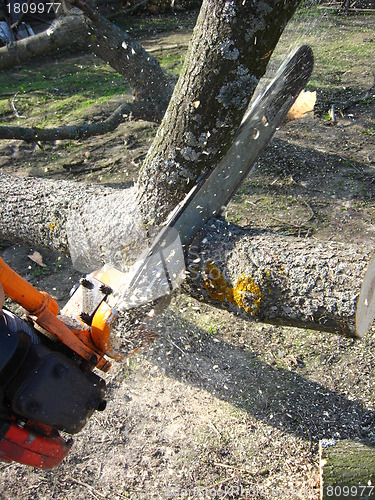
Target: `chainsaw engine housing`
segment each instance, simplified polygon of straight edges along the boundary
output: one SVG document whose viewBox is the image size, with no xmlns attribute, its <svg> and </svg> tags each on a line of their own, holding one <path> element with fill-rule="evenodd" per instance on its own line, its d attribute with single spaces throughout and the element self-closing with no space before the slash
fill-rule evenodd
<svg viewBox="0 0 375 500">
<path fill-rule="evenodd" d="M 92 372 L 84 370 L 70 358 L 46 345 L 34 343 L 29 335 L 22 331 L 12 331 L 7 323 L 6 318 L 3 311 L 0 315 L 0 399 L 1 413 L 12 415 L 50 426 L 54 429 L 61 430 L 71 434 L 79 432 L 95 410 L 103 410 L 105 406 L 104 396 L 105 392 L 105 381 Z"/>
</svg>

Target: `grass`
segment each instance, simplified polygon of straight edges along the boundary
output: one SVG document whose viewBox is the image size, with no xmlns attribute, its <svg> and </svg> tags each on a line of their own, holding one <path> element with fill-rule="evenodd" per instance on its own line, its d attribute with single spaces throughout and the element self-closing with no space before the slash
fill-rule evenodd
<svg viewBox="0 0 375 500">
<path fill-rule="evenodd" d="M 104 108 L 120 95 L 130 95 L 130 89 L 121 76 L 100 60 L 91 56 L 70 57 L 65 55 L 56 60 L 24 66 L 15 70 L 0 73 L 0 120 L 8 124 L 42 127 L 73 123 L 99 113 L 97 108 Z M 373 57 L 373 44 L 365 42 L 371 38 L 372 26 L 370 21 L 364 28 L 356 26 L 356 18 L 324 13 L 315 7 L 304 6 L 296 14 L 282 38 L 281 42 L 275 52 L 274 67 L 284 59 L 287 48 L 302 43 L 308 43 L 313 47 L 316 63 L 308 88 L 329 92 L 345 92 L 348 87 L 355 91 L 358 86 L 366 87 L 365 79 L 371 79 L 369 62 Z M 194 28 L 196 16 L 195 12 L 182 15 L 167 15 L 135 17 L 122 15 L 113 19 L 119 26 L 137 37 Z M 182 68 L 186 49 L 176 50 L 165 50 L 161 49 L 155 55 L 165 71 L 178 75 Z M 338 25 L 341 37 L 336 37 Z M 363 134 L 373 135 L 371 129 Z M 22 118 L 16 117 L 14 107 L 18 113 Z M 354 77 L 362 74 L 360 79 Z"/>
<path fill-rule="evenodd" d="M 314 7 L 302 7 L 297 12 L 285 31 L 275 51 L 274 57 L 277 65 L 281 63 L 286 54 L 291 48 L 301 44 L 309 44 L 313 49 L 315 60 L 315 67 L 308 86 L 311 90 L 329 90 L 333 92 L 342 91 L 349 86 L 354 89 L 363 88 L 368 88 L 372 83 L 371 62 L 373 61 L 373 43 L 369 43 L 373 36 L 373 21 L 374 15 L 369 15 L 363 18 L 367 21 L 362 25 L 358 25 L 358 15 L 349 17 L 321 10 Z"/>
<path fill-rule="evenodd" d="M 182 69 L 184 61 L 185 55 L 185 49 L 175 53 L 168 53 L 163 51 L 159 54 L 156 55 L 156 58 L 163 69 L 176 75 L 179 75 Z"/>
<path fill-rule="evenodd" d="M 117 15 L 117 13 L 109 18 L 113 22 L 122 29 L 127 31 L 134 36 L 147 36 L 151 34 L 155 34 L 182 29 L 193 29 L 195 24 L 198 11 L 189 11 L 191 12 L 181 13 L 177 15 L 171 14 L 163 14 L 151 16 L 150 15 L 138 16 L 131 16 L 124 14 Z"/>
<path fill-rule="evenodd" d="M 107 65 L 95 59 L 86 56 L 79 58 L 61 58 L 55 63 L 47 62 L 0 73 L 0 85 L 2 90 L 0 96 L 0 118 L 10 124 L 12 120 L 18 124 L 22 124 L 12 111 L 12 102 L 19 115 L 32 119 L 34 126 L 46 126 L 58 123 L 72 121 L 97 109 L 98 104 L 104 105 L 116 96 L 129 93 L 129 87 L 121 76 L 115 72 Z"/>
</svg>

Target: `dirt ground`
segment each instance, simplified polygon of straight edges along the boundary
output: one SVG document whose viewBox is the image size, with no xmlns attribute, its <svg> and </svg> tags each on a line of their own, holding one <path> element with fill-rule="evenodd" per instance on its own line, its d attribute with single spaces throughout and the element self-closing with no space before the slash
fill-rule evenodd
<svg viewBox="0 0 375 500">
<path fill-rule="evenodd" d="M 177 293 L 168 309 L 147 325 L 159 336 L 151 345 L 121 363 L 116 363 L 105 377 L 108 385 L 108 409 L 93 416 L 84 430 L 77 435 L 71 453 L 55 471 L 40 471 L 14 464 L 0 464 L 1 499 L 84 499 L 88 498 L 179 499 L 319 499 L 318 444 L 320 439 L 364 439 L 375 444 L 375 328 L 360 342 L 325 333 L 246 322 Z M 245 182 L 230 208 L 228 218 L 234 223 L 270 229 L 299 238 L 329 239 L 374 246 L 375 240 L 375 219 L 374 92 L 365 93 L 372 86 L 373 58 L 366 66 L 341 72 L 339 67 L 326 74 L 326 86 L 317 86 L 318 100 L 315 114 L 282 126 L 260 160 L 255 174 Z M 156 129 L 154 124 L 130 121 L 122 125 L 113 133 L 68 147 L 64 141 L 43 148 L 6 140 L 0 144 L 2 170 L 13 173 L 98 182 L 125 187 L 133 182 Z M 38 287 L 49 292 L 62 304 L 67 300 L 71 287 L 80 277 L 66 257 L 39 249 L 47 267 L 40 267 L 28 258 L 35 248 L 1 241 L 0 255 L 16 270 Z M 352 17 L 326 17 L 319 21 L 331 25 L 333 39 L 346 30 L 364 44 L 374 44 L 374 15 Z M 308 30 L 299 24 L 290 29 L 302 42 L 306 38 L 323 58 L 322 41 L 315 31 L 316 25 Z M 167 34 L 163 39 L 167 46 L 174 45 L 175 38 L 169 43 Z M 323 71 L 318 58 L 315 73 Z M 335 121 L 328 115 L 334 104 Z"/>
</svg>

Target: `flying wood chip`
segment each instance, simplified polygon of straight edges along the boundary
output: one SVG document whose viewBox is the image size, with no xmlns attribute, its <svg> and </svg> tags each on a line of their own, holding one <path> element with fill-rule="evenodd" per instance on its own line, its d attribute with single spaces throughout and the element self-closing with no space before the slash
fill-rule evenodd
<svg viewBox="0 0 375 500">
<path fill-rule="evenodd" d="M 302 118 L 307 112 L 313 112 L 316 101 L 316 91 L 313 92 L 302 90 L 294 103 L 291 107 L 287 114 L 287 120 L 291 121 Z"/>
</svg>

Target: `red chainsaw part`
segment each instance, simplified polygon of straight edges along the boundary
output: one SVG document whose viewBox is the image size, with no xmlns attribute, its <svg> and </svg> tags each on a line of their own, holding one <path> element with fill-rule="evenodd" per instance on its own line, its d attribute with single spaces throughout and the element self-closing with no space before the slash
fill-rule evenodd
<svg viewBox="0 0 375 500">
<path fill-rule="evenodd" d="M 5 461 L 10 462 L 14 461 L 26 465 L 43 469 L 51 469 L 59 465 L 68 453 L 71 447 L 72 443 L 65 441 L 57 432 L 46 426 L 42 426 L 48 433 L 44 435 L 39 433 L 38 430 L 20 426 L 12 422 L 9 427 L 8 431 L 0 442 L 0 458 Z"/>
</svg>

